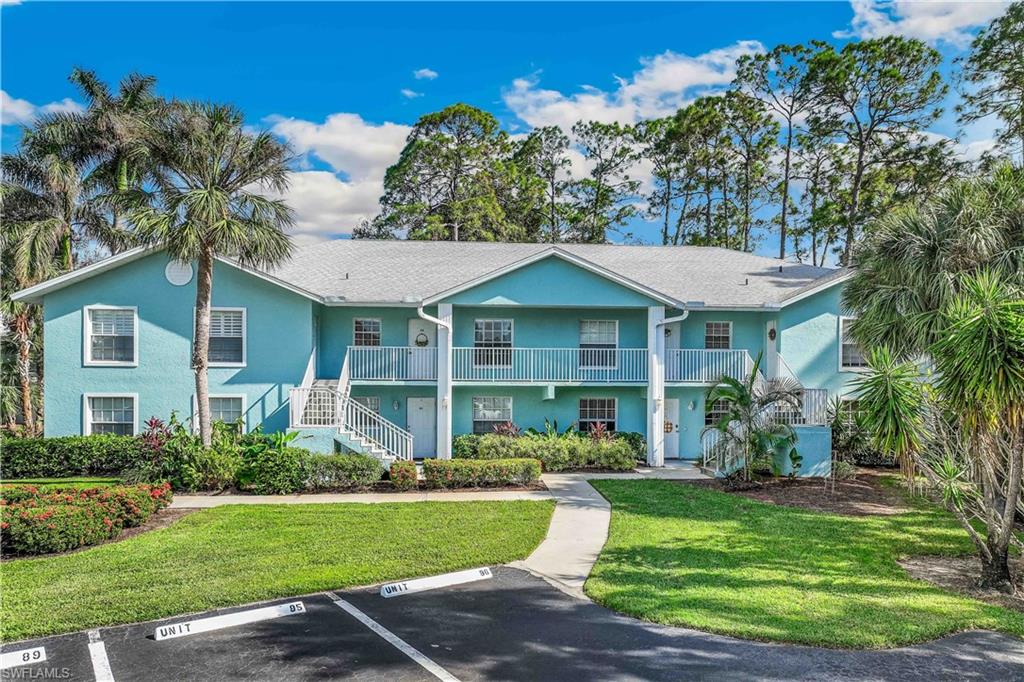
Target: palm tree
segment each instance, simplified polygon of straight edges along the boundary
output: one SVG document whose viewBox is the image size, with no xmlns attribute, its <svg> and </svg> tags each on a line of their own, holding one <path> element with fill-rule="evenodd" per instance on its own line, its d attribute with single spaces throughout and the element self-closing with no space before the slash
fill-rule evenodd
<svg viewBox="0 0 1024 682">
<path fill-rule="evenodd" d="M 154 118 L 160 116 L 165 103 L 154 94 L 155 77 L 131 73 L 121 80 L 116 94 L 91 71 L 75 68 L 68 78 L 81 93 L 86 103 L 85 111 L 57 112 L 40 116 L 33 127 L 26 132 L 22 145 L 27 149 L 56 146 L 66 150 L 74 161 L 88 169 L 82 182 L 84 190 L 98 203 L 112 210 L 116 205 L 110 195 L 142 186 L 151 176 L 153 168 L 143 137 L 147 124 Z M 120 218 L 114 210 L 110 221 L 116 233 Z"/>
<path fill-rule="evenodd" d="M 41 339 L 41 315 L 37 306 L 11 300 L 12 293 L 59 273 L 53 242 L 46 239 L 52 234 L 45 230 L 39 230 L 29 215 L 20 212 L 33 204 L 20 205 L 15 201 L 7 201 L 17 190 L 9 194 L 5 185 L 0 195 L 0 204 L 4 217 L 3 231 L 0 235 L 0 251 L 2 255 L 2 271 L 0 275 L 0 317 L 3 321 L 3 333 L 14 347 L 13 358 L 4 357 L 4 370 L 8 369 L 8 361 L 14 359 L 14 372 L 18 405 L 28 435 L 34 435 L 37 425 L 35 405 L 37 394 L 33 385 L 33 367 L 36 363 Z M 4 385 L 4 408 L 8 421 L 12 421 L 14 392 Z M 36 243 L 33 238 L 42 235 L 43 244 Z"/>
<path fill-rule="evenodd" d="M 270 199 L 258 192 L 260 188 L 280 194 L 288 188 L 290 149 L 267 133 L 250 133 L 244 129 L 242 113 L 230 106 L 189 102 L 172 104 L 166 116 L 155 118 L 145 136 L 155 165 L 160 169 L 153 192 L 136 189 L 123 193 L 124 204 L 132 207 L 129 217 L 140 242 L 163 245 L 170 257 L 182 262 L 198 262 L 192 366 L 194 370 L 200 434 L 204 445 L 210 445 L 212 435 L 208 395 L 208 360 L 210 311 L 215 257 L 227 257 L 249 267 L 267 268 L 288 258 L 292 244 L 285 231 L 293 222 L 292 210 L 281 200 Z"/>
<path fill-rule="evenodd" d="M 937 491 L 973 541 L 983 562 L 982 585 L 1012 590 L 1008 560 L 1015 514 L 1020 506 L 1024 461 L 1024 230 L 1024 173 L 1004 166 L 990 178 L 967 181 L 949 188 L 924 206 L 906 209 L 884 219 L 858 255 L 858 268 L 844 293 L 844 303 L 861 317 L 853 326 L 855 337 L 869 352 L 870 373 L 860 383 L 860 405 L 865 409 L 876 443 L 915 465 Z M 893 359 L 925 356 L 934 362 L 935 376 L 920 375 L 919 367 Z"/>
<path fill-rule="evenodd" d="M 0 158 L 0 176 L 2 180 L 2 193 L 0 207 L 3 211 L 5 243 L 19 254 L 22 270 L 27 272 L 31 269 L 26 259 L 39 260 L 45 256 L 55 260 L 59 271 L 69 271 L 74 265 L 74 242 L 93 240 L 105 245 L 117 240 L 110 226 L 94 205 L 84 200 L 82 167 L 65 149 L 55 143 L 46 145 L 39 144 Z"/>
<path fill-rule="evenodd" d="M 740 380 L 724 375 L 717 380 L 717 384 L 707 391 L 705 401 L 708 411 L 718 401 L 725 402 L 726 409 L 717 422 L 702 429 L 701 437 L 710 432 L 716 432 L 720 439 L 717 447 L 737 453 L 742 462 L 744 478 L 750 481 L 752 465 L 756 459 L 773 458 L 777 452 L 784 452 L 795 463 L 799 461 L 795 448 L 797 437 L 792 427 L 779 417 L 779 413 L 792 409 L 800 410 L 802 404 L 800 396 L 802 388 L 797 382 L 786 378 L 764 379 L 759 371 L 762 357 L 759 353 L 749 375 Z"/>
<path fill-rule="evenodd" d="M 855 274 L 843 290 L 843 305 L 856 317 L 851 326 L 851 332 L 863 347 L 886 346 L 901 359 L 923 354 L 943 335 L 946 324 L 942 313 L 960 292 L 963 276 L 989 269 L 1013 280 L 1024 284 L 1024 170 L 1005 165 L 988 177 L 957 182 L 922 206 L 909 206 L 884 216 L 871 226 L 869 239 L 856 249 Z"/>
</svg>

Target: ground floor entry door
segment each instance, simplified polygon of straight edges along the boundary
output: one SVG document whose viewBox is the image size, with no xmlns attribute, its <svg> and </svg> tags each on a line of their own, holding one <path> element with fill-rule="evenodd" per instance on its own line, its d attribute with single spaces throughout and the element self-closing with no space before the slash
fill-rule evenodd
<svg viewBox="0 0 1024 682">
<path fill-rule="evenodd" d="M 665 454 L 665 459 L 676 459 L 680 458 L 679 443 L 679 399 L 664 399 L 664 432 Z"/>
<path fill-rule="evenodd" d="M 417 458 L 436 457 L 436 421 L 435 398 L 427 397 L 408 397 L 407 402 L 407 430 L 413 435 L 413 456 Z"/>
</svg>

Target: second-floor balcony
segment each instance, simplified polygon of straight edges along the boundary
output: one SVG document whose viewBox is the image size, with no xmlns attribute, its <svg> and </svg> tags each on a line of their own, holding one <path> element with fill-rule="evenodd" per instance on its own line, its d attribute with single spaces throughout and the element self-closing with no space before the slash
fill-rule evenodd
<svg viewBox="0 0 1024 682">
<path fill-rule="evenodd" d="M 642 384 L 648 381 L 648 348 L 555 348 L 489 347 L 457 347 L 452 349 L 452 379 L 456 382 L 479 383 Z M 351 380 L 369 382 L 435 382 L 438 376 L 437 347 L 370 347 L 365 346 L 348 348 Z M 746 376 L 753 364 L 746 350 L 668 349 L 665 354 L 665 379 L 667 383 L 711 385 L 724 375 L 739 378 Z"/>
</svg>

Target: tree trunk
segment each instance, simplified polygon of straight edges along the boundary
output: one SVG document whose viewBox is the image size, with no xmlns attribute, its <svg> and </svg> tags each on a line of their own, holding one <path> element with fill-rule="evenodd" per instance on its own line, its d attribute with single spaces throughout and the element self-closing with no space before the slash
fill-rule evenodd
<svg viewBox="0 0 1024 682">
<path fill-rule="evenodd" d="M 1009 567 L 1009 548 L 1005 545 L 1000 548 L 990 546 L 991 556 L 981 555 L 982 571 L 979 585 L 984 588 L 993 589 L 1004 592 L 1013 593 L 1014 589 Z"/>
<path fill-rule="evenodd" d="M 670 177 L 666 179 L 666 184 L 663 221 L 662 234 L 662 245 L 669 245 L 669 232 L 671 201 L 671 179 Z"/>
<path fill-rule="evenodd" d="M 791 153 L 793 137 L 792 121 L 790 120 L 787 129 L 787 139 L 784 166 L 783 189 L 780 219 L 780 243 L 779 260 L 785 260 L 785 247 L 787 232 L 787 218 L 789 198 L 789 187 L 791 168 Z"/>
<path fill-rule="evenodd" d="M 206 247 L 200 257 L 198 263 L 195 315 L 195 333 L 193 346 L 192 365 L 195 377 L 198 428 L 203 446 L 210 447 L 212 440 L 212 430 L 209 400 L 208 371 L 208 359 L 212 286 L 214 258 L 211 248 Z"/>
<path fill-rule="evenodd" d="M 861 144 L 858 153 L 856 170 L 851 190 L 851 196 L 850 207 L 847 218 L 846 235 L 846 242 L 844 246 L 843 259 L 842 265 L 848 267 L 852 264 L 853 248 L 855 236 L 855 222 L 859 207 L 859 195 L 864 172 L 864 148 Z"/>
<path fill-rule="evenodd" d="M 15 324 L 18 346 L 18 372 L 20 388 L 22 416 L 25 424 L 26 435 L 35 436 L 35 423 L 31 389 L 30 365 L 31 349 L 28 311 L 18 315 Z"/>
<path fill-rule="evenodd" d="M 67 272 L 71 271 L 73 267 L 72 246 L 72 237 L 70 227 L 65 234 L 61 237 L 60 246 L 60 259 L 62 271 Z"/>
</svg>

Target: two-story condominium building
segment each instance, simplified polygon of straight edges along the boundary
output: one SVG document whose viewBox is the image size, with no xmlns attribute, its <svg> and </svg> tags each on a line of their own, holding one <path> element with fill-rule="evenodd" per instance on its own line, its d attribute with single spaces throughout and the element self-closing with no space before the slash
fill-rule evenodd
<svg viewBox="0 0 1024 682">
<path fill-rule="evenodd" d="M 845 336 L 839 293 L 847 272 L 791 263 L 718 248 L 340 240 L 301 247 L 286 264 L 270 272 L 257 272 L 223 259 L 215 263 L 209 373 L 213 419 L 242 420 L 247 429 L 302 430 L 307 448 L 366 451 L 385 458 L 450 457 L 453 434 L 490 432 L 500 422 L 542 429 L 546 420 L 586 430 L 600 423 L 613 430 L 644 433 L 651 466 L 669 459 L 701 460 L 709 449 L 701 429 L 716 418 L 715 406 L 705 406 L 705 392 L 723 376 L 746 377 L 760 354 L 763 376 L 788 376 L 803 385 L 803 409 L 787 416 L 798 428 L 805 475 L 827 471 L 831 443 L 824 412 L 829 396 L 842 396 L 864 360 Z M 190 366 L 195 290 L 194 266 L 170 261 L 161 250 L 137 248 L 23 291 L 15 298 L 43 304 L 45 317 L 45 431 L 48 436 L 105 432 L 136 433 L 149 416 L 190 418 L 194 411 L 194 380 Z"/>
</svg>

